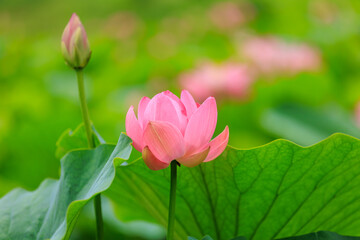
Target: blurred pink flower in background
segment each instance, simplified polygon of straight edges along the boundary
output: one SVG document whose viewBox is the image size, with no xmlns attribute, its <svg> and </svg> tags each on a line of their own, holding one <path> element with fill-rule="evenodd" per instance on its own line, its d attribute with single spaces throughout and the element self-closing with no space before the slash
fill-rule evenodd
<svg viewBox="0 0 360 240">
<path fill-rule="evenodd" d="M 133 105 L 130 107 L 126 116 L 126 133 L 133 141 L 134 148 L 142 153 L 145 164 L 152 170 L 158 170 L 166 168 L 174 160 L 188 167 L 193 167 L 216 158 L 224 151 L 227 145 L 229 137 L 229 131 L 226 125 L 224 131 L 211 141 L 217 122 L 217 108 L 215 99 L 209 96 L 201 105 L 196 102 L 187 90 L 181 92 L 181 99 L 169 91 L 162 92 L 156 95 L 151 99 L 147 97 L 143 97 L 140 101 L 138 107 L 138 113 L 136 118 Z"/>
<path fill-rule="evenodd" d="M 199 100 L 204 100 L 207 96 L 228 97 L 240 99 L 244 99 L 249 95 L 251 86 L 254 81 L 253 75 L 246 65 L 234 63 L 217 64 L 213 63 L 205 63 L 195 69 L 180 75 L 179 80 L 181 86 L 189 91 Z"/>
<path fill-rule="evenodd" d="M 121 40 L 127 39 L 132 37 L 138 32 L 141 30 L 143 24 L 136 14 L 132 12 L 128 11 L 125 11 L 121 12 L 117 12 L 112 15 L 108 18 L 105 21 L 102 27 L 103 27 L 104 32 L 111 36 Z"/>
<path fill-rule="evenodd" d="M 251 19 L 252 19 L 255 13 L 254 9 L 250 3 L 245 3 L 239 4 L 234 2 L 230 2 L 224 1 L 226 2 L 221 2 L 217 3 L 211 8 L 209 12 L 209 16 L 211 21 L 217 28 L 222 29 L 233 29 L 242 25 Z"/>
<path fill-rule="evenodd" d="M 178 41 L 177 37 L 172 34 L 170 33 L 172 32 L 159 32 L 154 36 L 147 41 L 147 49 L 150 55 L 154 58 L 159 60 L 163 60 L 171 57 L 175 55 L 178 49 L 177 47 L 178 43 Z"/>
<path fill-rule="evenodd" d="M 320 68 L 322 63 L 320 54 L 318 50 L 305 44 L 301 44 L 289 43 L 274 37 L 254 37 L 245 41 L 241 47 L 241 52 L 248 61 L 250 61 L 259 73 L 267 76 L 271 76 L 281 74 L 291 74 L 291 75 L 306 71 L 314 71 Z"/>
<path fill-rule="evenodd" d="M 355 117 L 356 123 L 360 128 L 360 101 L 359 101 L 356 106 L 355 109 Z"/>
<path fill-rule="evenodd" d="M 332 24 L 338 19 L 340 14 L 339 7 L 335 2 L 324 0 L 315 0 L 309 2 L 309 8 L 310 16 L 314 18 L 314 20 L 315 20 L 324 24 Z"/>
<path fill-rule="evenodd" d="M 175 37 L 177 41 L 182 41 L 190 38 L 194 38 L 194 34 L 197 34 L 201 31 L 197 28 L 203 28 L 202 24 L 192 24 L 195 22 L 199 22 L 196 15 L 189 13 L 178 16 L 173 16 L 164 18 L 160 23 L 159 30 L 158 32 L 161 32 L 170 34 L 174 37 Z"/>
</svg>

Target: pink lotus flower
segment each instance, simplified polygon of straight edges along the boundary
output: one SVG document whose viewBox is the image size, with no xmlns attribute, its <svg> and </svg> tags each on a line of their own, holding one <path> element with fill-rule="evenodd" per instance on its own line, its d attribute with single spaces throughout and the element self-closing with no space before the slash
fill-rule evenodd
<svg viewBox="0 0 360 240">
<path fill-rule="evenodd" d="M 211 63 L 206 63 L 191 71 L 181 74 L 179 78 L 180 83 L 183 88 L 188 90 L 193 93 L 196 99 L 203 100 L 210 95 L 220 97 L 224 96 L 239 99 L 245 98 L 249 95 L 251 87 L 254 81 L 253 75 L 246 65 L 242 64 L 232 63 L 217 64 Z"/>
<path fill-rule="evenodd" d="M 86 32 L 78 16 L 74 12 L 65 28 L 62 36 L 61 47 L 63 55 L 68 65 L 74 68 L 82 68 L 86 66 L 89 60 L 91 55 L 91 51 L 89 45 L 87 37 Z"/>
<path fill-rule="evenodd" d="M 215 138 L 211 140 L 215 130 L 217 119 L 217 108 L 215 99 L 212 97 L 207 98 L 201 105 L 195 102 L 193 98 L 188 91 L 183 90 L 180 99 L 175 95 L 169 91 L 162 92 L 156 95 L 151 99 L 147 97 L 143 97 L 138 106 L 138 118 L 136 118 L 133 105 L 129 109 L 126 118 L 126 131 L 128 135 L 133 141 L 134 148 L 142 153 L 144 161 L 149 168 L 153 170 L 158 170 L 166 168 L 174 160 L 188 167 L 193 167 L 198 165 L 203 162 L 207 162 L 213 160 L 221 154 L 227 146 L 229 135 L 229 131 L 227 125 L 223 132 Z"/>
</svg>

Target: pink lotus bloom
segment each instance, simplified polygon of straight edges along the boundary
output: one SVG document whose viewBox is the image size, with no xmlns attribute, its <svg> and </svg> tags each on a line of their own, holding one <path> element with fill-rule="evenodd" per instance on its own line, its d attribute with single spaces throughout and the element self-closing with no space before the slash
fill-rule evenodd
<svg viewBox="0 0 360 240">
<path fill-rule="evenodd" d="M 255 81 L 250 71 L 245 64 L 227 63 L 218 65 L 211 63 L 207 63 L 189 72 L 183 73 L 179 78 L 180 83 L 183 88 L 188 90 L 193 93 L 196 99 L 203 100 L 210 95 L 220 97 L 224 96 L 233 98 L 242 99 L 249 95 L 251 85 Z"/>
<path fill-rule="evenodd" d="M 207 162 L 213 160 L 221 154 L 227 146 L 229 135 L 229 131 L 227 125 L 222 133 L 212 140 L 211 139 L 214 133 L 217 121 L 217 108 L 215 99 L 209 96 L 201 105 L 195 102 L 193 98 L 188 91 L 183 90 L 180 99 L 175 95 L 169 91 L 162 92 L 156 95 L 151 99 L 147 97 L 143 97 L 138 106 L 138 118 L 136 118 L 133 105 L 130 107 L 126 116 L 126 130 L 127 134 L 133 141 L 134 148 L 142 153 L 144 161 L 149 168 L 153 170 L 159 170 L 168 167 L 171 161 L 175 160 L 187 167 L 193 167 L 198 165 L 203 162 Z"/>
<path fill-rule="evenodd" d="M 66 61 L 71 67 L 76 68 L 82 68 L 86 66 L 89 60 L 91 55 L 91 51 L 90 49 L 86 32 L 78 16 L 74 12 L 64 30 L 62 37 L 61 45 L 62 53 Z"/>
<path fill-rule="evenodd" d="M 253 63 L 260 73 L 270 76 L 276 74 L 282 73 L 295 74 L 300 72 L 317 70 L 321 65 L 321 58 L 319 53 L 316 49 L 304 44 L 287 43 L 279 39 L 272 37 L 265 37 L 263 38 L 251 38 L 244 43 L 241 50 L 242 54 Z"/>
</svg>

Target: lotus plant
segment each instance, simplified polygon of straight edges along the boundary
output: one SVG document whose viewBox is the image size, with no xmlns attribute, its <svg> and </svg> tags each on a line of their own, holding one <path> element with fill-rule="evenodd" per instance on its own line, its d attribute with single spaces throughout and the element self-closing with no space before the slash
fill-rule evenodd
<svg viewBox="0 0 360 240">
<path fill-rule="evenodd" d="M 81 110 L 89 148 L 95 148 L 95 144 L 92 130 L 90 118 L 86 101 L 84 81 L 83 69 L 87 64 L 91 56 L 91 52 L 88 40 L 85 29 L 77 15 L 74 12 L 65 28 L 62 36 L 61 45 L 63 56 L 67 64 L 75 70 L 77 75 L 78 84 L 79 98 L 81 106 Z M 94 197 L 94 205 L 96 218 L 97 230 L 97 239 L 99 240 L 103 239 L 103 225 L 101 203 L 101 198 L 100 194 Z"/>
<path fill-rule="evenodd" d="M 227 125 L 222 133 L 212 140 L 211 139 L 214 133 L 217 121 L 217 108 L 215 98 L 209 97 L 201 104 L 196 103 L 194 99 L 188 91 L 183 90 L 180 98 L 169 91 L 162 92 L 156 95 L 151 99 L 147 97 L 143 97 L 139 103 L 138 108 L 138 115 L 136 119 L 133 105 L 130 107 L 126 116 L 126 131 L 128 135 L 133 141 L 134 148 L 142 153 L 145 164 L 152 170 L 158 170 L 166 168 L 171 164 L 170 198 L 169 207 L 168 225 L 167 240 L 173 239 L 174 228 L 177 170 L 177 165 L 183 165 L 187 167 L 195 167 L 203 162 L 207 162 L 212 160 L 219 156 L 225 149 L 227 145 L 229 137 L 229 130 Z"/>
</svg>

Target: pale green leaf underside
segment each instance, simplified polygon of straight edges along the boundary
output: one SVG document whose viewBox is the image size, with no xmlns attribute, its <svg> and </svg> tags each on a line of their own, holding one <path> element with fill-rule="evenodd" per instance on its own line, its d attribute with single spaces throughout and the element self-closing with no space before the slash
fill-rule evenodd
<svg viewBox="0 0 360 240">
<path fill-rule="evenodd" d="M 70 151 L 78 150 L 83 149 L 88 149 L 88 144 L 87 140 L 86 133 L 83 123 L 82 123 L 74 130 L 68 129 L 62 133 L 57 142 L 56 143 L 56 154 L 55 152 L 56 157 L 60 159 L 61 158 L 67 153 Z M 95 144 L 97 146 L 101 144 L 104 144 L 105 142 L 95 129 L 93 125 L 92 127 Z"/>
<path fill-rule="evenodd" d="M 335 134 L 326 140 L 308 148 L 304 148 L 285 140 L 278 140 L 258 148 L 247 150 L 238 150 L 230 147 L 217 159 L 194 168 L 179 167 L 176 216 L 176 239 L 185 239 L 189 236 L 200 238 L 207 234 L 216 239 L 229 239 L 239 236 L 244 236 L 248 239 L 257 239 L 262 240 L 301 235 L 322 230 L 337 232 L 344 235 L 360 236 L 360 140 L 341 134 Z M 109 190 L 105 192 L 115 203 L 118 216 L 123 220 L 146 219 L 166 226 L 169 184 L 169 169 L 154 171 L 148 169 L 141 160 L 128 166 L 117 167 L 115 179 Z"/>
<path fill-rule="evenodd" d="M 63 239 L 68 239 L 70 235 L 81 209 L 91 198 L 107 189 L 111 184 L 115 176 L 114 158 L 128 159 L 132 148 L 130 144 L 131 140 L 127 136 L 122 134 L 115 150 L 113 145 L 101 145 L 93 150 L 80 150 L 71 152 L 65 155 L 61 162 L 62 173 L 59 180 L 45 180 L 35 192 L 29 192 L 22 189 L 16 189 L 0 199 L 0 240 L 37 240 L 50 239 L 54 240 Z"/>
</svg>

